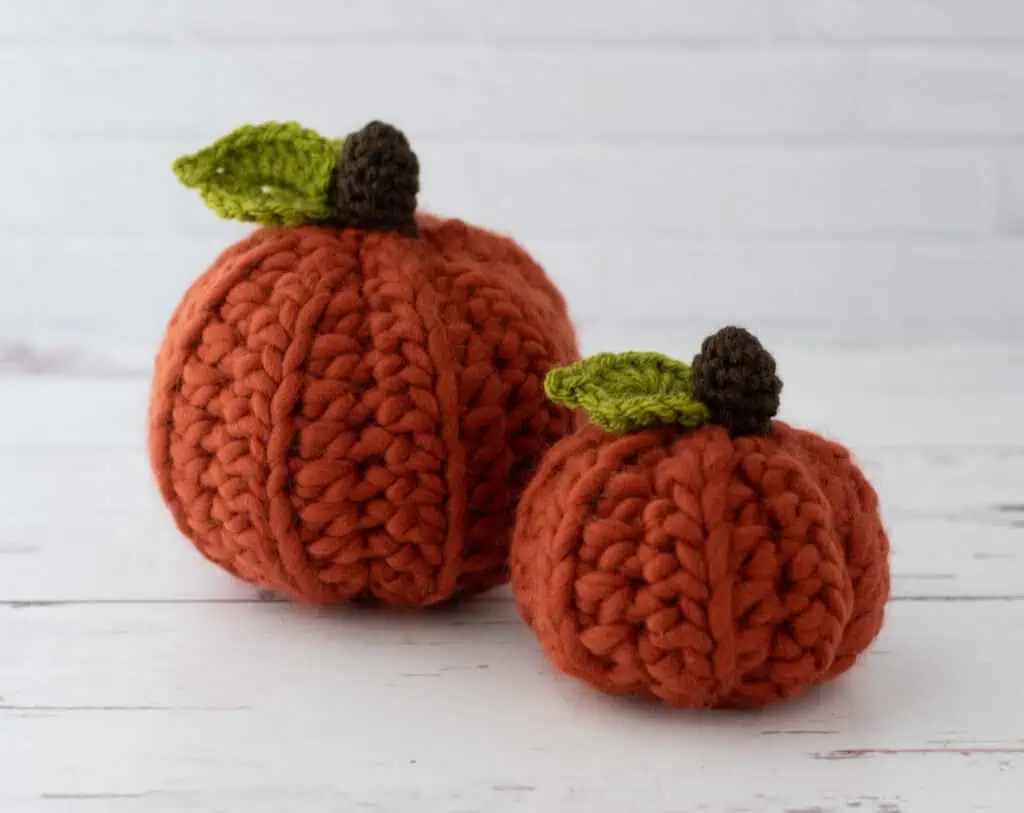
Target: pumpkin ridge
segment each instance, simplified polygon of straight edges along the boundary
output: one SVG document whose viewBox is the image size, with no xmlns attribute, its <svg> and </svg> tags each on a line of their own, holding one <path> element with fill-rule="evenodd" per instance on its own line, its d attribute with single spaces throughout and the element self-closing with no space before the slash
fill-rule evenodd
<svg viewBox="0 0 1024 813">
<path fill-rule="evenodd" d="M 443 565 L 436 575 L 435 587 L 424 603 L 435 603 L 454 592 L 464 561 L 465 545 L 464 528 L 466 511 L 464 449 L 460 436 L 461 425 L 458 392 L 458 367 L 451 351 L 451 344 L 441 305 L 441 296 L 438 286 L 438 254 L 429 244 L 382 236 L 376 244 L 416 251 L 419 262 L 414 265 L 406 260 L 394 266 L 411 293 L 411 305 L 427 334 L 425 348 L 434 366 L 434 385 L 432 395 L 436 397 L 440 412 L 441 436 L 447 451 L 439 460 L 447 486 L 442 505 L 447 521 L 443 550 Z"/>
<path fill-rule="evenodd" d="M 348 598 L 344 581 L 324 580 L 325 574 L 336 568 L 336 556 L 324 556 L 322 551 L 332 543 L 323 533 L 312 538 L 300 515 L 316 502 L 303 495 L 311 461 L 301 451 L 303 434 L 319 424 L 319 418 L 308 418 L 311 394 L 318 387 L 333 382 L 328 370 L 321 371 L 317 342 L 323 335 L 337 299 L 349 291 L 348 278 L 358 278 L 357 288 L 365 300 L 366 270 L 358 261 L 365 249 L 368 234 L 358 231 L 344 233 L 333 229 L 297 228 L 296 263 L 277 281 L 276 290 L 286 277 L 302 289 L 279 290 L 276 302 L 296 305 L 298 311 L 289 348 L 301 348 L 301 359 L 292 359 L 297 389 L 287 422 L 281 414 L 271 421 L 274 429 L 289 428 L 277 446 L 282 495 L 287 497 L 287 507 L 283 501 L 279 523 L 277 552 L 299 586 L 292 597 L 315 597 L 315 603 L 327 604 Z M 369 343 L 365 317 L 353 334 L 364 354 Z M 340 255 L 350 258 L 353 264 L 335 279 L 336 267 L 329 267 L 328 258 L 335 260 Z M 316 303 L 316 317 L 306 319 L 300 327 L 297 320 Z M 280 319 L 281 310 L 274 310 Z"/>
<path fill-rule="evenodd" d="M 171 428 L 172 416 L 176 401 L 185 406 L 191 406 L 181 391 L 185 365 L 199 344 L 202 333 L 219 318 L 217 313 L 235 286 L 252 273 L 251 255 L 261 255 L 258 263 L 263 263 L 274 249 L 270 244 L 278 233 L 270 228 L 258 230 L 243 242 L 225 250 L 195 282 L 176 310 L 168 329 L 168 335 L 159 354 L 153 379 L 150 404 L 150 427 L 148 445 L 152 467 L 162 495 L 170 508 L 180 532 L 192 538 L 194 532 L 180 490 L 175 484 Z M 277 558 L 264 548 L 261 552 L 265 567 L 291 587 L 295 587 L 290 574 L 280 568 Z M 209 549 L 199 544 L 199 551 L 211 559 Z M 181 318 L 188 320 L 180 331 L 176 326 Z M 218 563 L 233 568 L 229 562 L 213 559 Z M 201 308 L 198 303 L 200 297 L 204 298 Z"/>
<path fill-rule="evenodd" d="M 459 403 L 466 416 L 462 422 L 463 442 L 469 454 L 466 461 L 467 506 L 464 557 L 473 564 L 464 571 L 482 582 L 507 580 L 508 560 L 497 551 L 509 544 L 516 505 L 513 495 L 525 488 L 529 473 L 535 468 L 548 436 L 565 434 L 571 420 L 568 412 L 543 398 L 542 381 L 551 364 L 572 360 L 578 353 L 572 336 L 553 335 L 542 327 L 565 316 L 543 290 L 524 290 L 511 272 L 530 259 L 517 246 L 511 251 L 503 238 L 482 241 L 479 234 L 461 221 L 431 219 L 421 225 L 420 235 L 437 255 L 435 283 L 445 304 L 446 321 L 453 336 L 459 380 Z M 493 494 L 493 478 L 500 477 L 513 487 L 502 495 Z M 494 546 L 495 535 L 505 538 L 505 546 Z"/>
<path fill-rule="evenodd" d="M 297 527 L 293 497 L 294 477 L 289 464 L 295 438 L 298 434 L 297 417 L 301 410 L 309 380 L 308 369 L 316 327 L 332 300 L 332 291 L 320 288 L 321 279 L 303 280 L 301 274 L 295 273 L 295 285 L 301 284 L 303 296 L 292 326 L 282 325 L 289 336 L 287 348 L 282 352 L 280 374 L 267 368 L 277 366 L 264 363 L 264 371 L 278 381 L 271 397 L 270 431 L 266 446 L 268 473 L 264 484 L 269 502 L 268 524 L 273 533 L 281 563 L 297 585 L 305 592 L 321 592 L 322 588 Z M 275 294 L 285 294 L 279 286 L 275 286 L 267 303 L 268 308 L 273 306 Z M 282 311 L 275 311 L 279 324 Z"/>
</svg>

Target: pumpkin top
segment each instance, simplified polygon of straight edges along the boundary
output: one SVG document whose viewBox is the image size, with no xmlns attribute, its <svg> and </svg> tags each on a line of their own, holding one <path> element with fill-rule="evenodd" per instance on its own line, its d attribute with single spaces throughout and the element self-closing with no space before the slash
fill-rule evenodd
<svg viewBox="0 0 1024 813">
<path fill-rule="evenodd" d="M 258 125 L 243 125 L 195 154 L 183 156 L 174 161 L 173 170 L 183 186 L 197 189 L 208 207 L 223 218 L 274 226 L 292 226 L 321 223 L 416 235 L 415 209 L 419 185 L 419 163 L 404 134 L 391 125 L 375 121 L 342 139 L 328 139 L 294 122 L 270 122 Z"/>
<path fill-rule="evenodd" d="M 691 366 L 654 352 L 601 353 L 569 366 L 551 370 L 545 378 L 545 392 L 550 399 L 569 408 L 583 408 L 595 424 L 612 433 L 630 432 L 656 424 L 677 425 L 691 429 L 708 422 L 721 425 L 734 435 L 767 435 L 778 408 L 782 382 L 776 374 L 774 358 L 748 330 L 729 326 L 707 337 Z"/>
</svg>

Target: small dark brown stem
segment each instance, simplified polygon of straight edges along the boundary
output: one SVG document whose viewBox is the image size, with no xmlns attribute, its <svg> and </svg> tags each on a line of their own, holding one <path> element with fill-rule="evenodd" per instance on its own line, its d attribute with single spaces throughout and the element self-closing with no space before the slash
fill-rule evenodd
<svg viewBox="0 0 1024 813">
<path fill-rule="evenodd" d="M 769 434 L 772 419 L 778 411 L 782 382 L 776 374 L 776 366 L 774 358 L 749 331 L 738 327 L 726 327 L 705 339 L 700 352 L 693 360 L 691 371 L 694 396 L 708 407 L 711 422 L 726 427 L 732 435 Z"/>
<path fill-rule="evenodd" d="M 334 203 L 340 222 L 347 226 L 377 231 L 390 231 L 412 236 L 417 233 L 415 217 L 416 199 L 419 189 L 419 162 L 404 134 L 390 124 L 374 121 L 344 139 L 335 174 Z"/>
</svg>

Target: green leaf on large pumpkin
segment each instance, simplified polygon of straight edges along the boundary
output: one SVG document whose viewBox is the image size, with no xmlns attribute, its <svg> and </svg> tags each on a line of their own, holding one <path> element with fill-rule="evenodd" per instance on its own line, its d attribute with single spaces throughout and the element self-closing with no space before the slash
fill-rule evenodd
<svg viewBox="0 0 1024 813">
<path fill-rule="evenodd" d="M 197 189 L 208 207 L 223 218 L 270 225 L 292 226 L 325 220 L 331 216 L 330 189 L 340 144 L 294 122 L 271 122 L 258 125 L 243 125 L 195 154 L 180 157 L 173 164 L 174 173 L 184 186 Z"/>
<path fill-rule="evenodd" d="M 617 433 L 631 431 L 655 424 L 669 424 L 692 428 L 699 426 L 708 420 L 707 407 L 693 396 L 689 365 L 658 353 L 630 351 L 616 354 L 608 353 L 597 354 L 567 367 L 550 370 L 543 385 L 549 399 L 569 408 L 584 408 L 592 422 L 609 431 Z"/>
</svg>

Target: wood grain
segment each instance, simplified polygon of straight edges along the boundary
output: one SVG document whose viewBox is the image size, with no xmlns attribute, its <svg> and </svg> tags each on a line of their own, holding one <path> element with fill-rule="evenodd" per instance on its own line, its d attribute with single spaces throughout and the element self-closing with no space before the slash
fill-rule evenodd
<svg viewBox="0 0 1024 813">
<path fill-rule="evenodd" d="M 285 604 L 98 605 L 0 609 L 2 700 L 0 707 L 0 801 L 4 810 L 112 810 L 166 811 L 183 809 L 314 810 L 520 810 L 611 811 L 848 809 L 917 811 L 1006 810 L 1024 767 L 1024 710 L 1018 701 L 1024 641 L 1012 632 L 1024 625 L 1024 603 L 895 603 L 885 632 L 861 665 L 837 683 L 793 704 L 754 714 L 687 714 L 603 697 L 552 672 L 508 602 L 483 602 L 461 608 L 409 618 L 379 613 L 304 611 Z"/>
<path fill-rule="evenodd" d="M 326 811 L 570 811 L 609 813 L 945 813 L 1010 811 L 1024 792 L 1024 637 L 1024 405 L 1023 348 L 962 346 L 807 348 L 775 348 L 785 380 L 785 417 L 840 437 L 853 448 L 881 494 L 893 546 L 894 596 L 884 634 L 856 668 L 836 683 L 787 706 L 749 714 L 682 714 L 649 704 L 608 699 L 553 673 L 518 616 L 507 588 L 457 607 L 417 615 L 343 610 L 315 612 L 276 601 L 208 566 L 173 528 L 152 487 L 144 450 L 146 377 L 109 378 L 85 364 L 70 377 L 0 376 L 0 674 L 0 810 L 4 813 L 300 813 Z M 656 334 L 652 350 L 692 346 L 693 326 Z M 624 329 L 590 336 L 591 350 L 623 347 Z"/>
</svg>

